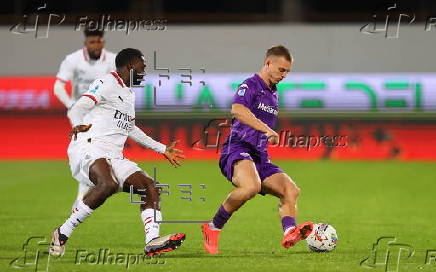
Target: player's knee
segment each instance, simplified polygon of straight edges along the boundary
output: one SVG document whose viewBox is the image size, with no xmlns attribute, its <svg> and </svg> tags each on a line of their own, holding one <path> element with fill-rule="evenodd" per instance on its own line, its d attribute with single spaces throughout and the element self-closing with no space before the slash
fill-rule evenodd
<svg viewBox="0 0 436 272">
<path fill-rule="evenodd" d="M 144 189 L 147 191 L 152 193 L 153 195 L 160 196 L 160 194 L 162 190 L 162 188 L 158 187 L 153 184 L 147 184 L 146 188 Z"/>
<path fill-rule="evenodd" d="M 143 184 L 144 188 L 143 189 L 147 190 L 154 193 L 154 194 L 159 195 L 160 195 L 161 187 L 156 186 L 157 183 L 158 185 L 158 182 L 157 181 L 155 185 L 155 183 L 151 178 L 146 178 L 148 179 L 144 179 Z"/>
<path fill-rule="evenodd" d="M 109 196 L 117 192 L 118 190 L 118 184 L 112 180 L 104 179 L 100 179 L 97 186 L 100 191 L 106 195 Z"/>
<path fill-rule="evenodd" d="M 294 188 L 294 192 L 293 190 L 295 198 L 298 198 L 299 197 L 301 193 L 301 189 L 299 187 L 295 186 Z"/>
<path fill-rule="evenodd" d="M 286 194 L 292 198 L 296 199 L 297 198 L 298 198 L 302 190 L 293 183 L 289 184 L 286 189 Z"/>
<path fill-rule="evenodd" d="M 288 182 L 287 181 L 283 187 L 283 188 L 279 194 L 280 198 L 290 198 L 294 199 L 298 198 L 301 192 L 301 190 L 295 183 L 290 180 Z"/>
<path fill-rule="evenodd" d="M 162 188 L 154 186 L 153 190 L 154 190 L 157 195 L 160 196 Z"/>
<path fill-rule="evenodd" d="M 252 198 L 261 191 L 261 184 L 259 183 L 254 183 L 254 182 L 251 184 L 243 187 L 245 193 L 245 197 L 247 200 Z"/>
</svg>

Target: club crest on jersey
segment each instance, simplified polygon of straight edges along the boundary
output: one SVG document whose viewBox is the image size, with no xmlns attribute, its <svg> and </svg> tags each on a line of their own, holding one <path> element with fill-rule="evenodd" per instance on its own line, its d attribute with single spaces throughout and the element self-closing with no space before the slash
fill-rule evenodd
<svg viewBox="0 0 436 272">
<path fill-rule="evenodd" d="M 241 84 L 239 87 L 237 94 L 240 96 L 244 96 L 247 88 L 248 88 L 248 85 L 244 83 L 245 84 Z"/>
<path fill-rule="evenodd" d="M 278 115 L 278 111 L 272 107 L 268 105 L 263 104 L 265 103 L 260 102 L 257 108 L 269 113 L 276 115 Z"/>
</svg>

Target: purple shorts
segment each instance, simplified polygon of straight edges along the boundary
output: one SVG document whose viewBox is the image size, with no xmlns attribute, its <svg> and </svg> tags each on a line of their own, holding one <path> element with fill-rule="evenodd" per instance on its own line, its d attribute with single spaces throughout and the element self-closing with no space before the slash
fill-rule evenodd
<svg viewBox="0 0 436 272">
<path fill-rule="evenodd" d="M 243 142 L 232 142 L 229 147 L 228 141 L 223 144 L 219 164 L 222 174 L 232 183 L 233 171 L 233 166 L 237 161 L 246 159 L 254 162 L 261 181 L 274 174 L 284 172 L 278 166 L 270 162 L 268 154 L 265 152 L 260 152 L 253 148 L 250 144 Z"/>
</svg>

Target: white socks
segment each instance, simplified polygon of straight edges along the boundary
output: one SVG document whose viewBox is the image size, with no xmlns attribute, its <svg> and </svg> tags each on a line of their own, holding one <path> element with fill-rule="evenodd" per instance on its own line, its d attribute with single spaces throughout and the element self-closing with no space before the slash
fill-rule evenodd
<svg viewBox="0 0 436 272">
<path fill-rule="evenodd" d="M 91 187 L 86 185 L 82 183 L 79 183 L 78 192 L 75 202 L 73 203 L 72 210 L 74 210 L 77 206 L 79 201 L 82 200 L 83 200 L 84 195 L 89 191 Z"/>
<path fill-rule="evenodd" d="M 210 229 L 215 230 L 221 231 L 221 229 L 215 227 L 214 223 L 212 222 L 214 221 L 212 221 L 208 223 Z"/>
<path fill-rule="evenodd" d="M 144 224 L 144 228 L 146 236 L 146 240 L 145 242 L 146 244 L 153 239 L 157 237 L 159 237 L 160 224 L 155 222 L 154 217 L 154 209 L 149 208 L 141 212 L 141 217 L 142 221 Z M 162 216 L 160 211 L 156 209 L 156 221 L 162 221 Z"/>
<path fill-rule="evenodd" d="M 83 223 L 92 213 L 94 211 L 85 204 L 84 204 L 83 200 L 79 200 L 71 215 L 60 228 L 60 233 L 65 235 L 69 237 L 77 226 L 81 223 Z M 141 219 L 144 224 L 144 228 L 146 236 L 146 243 L 159 236 L 160 224 L 155 222 L 154 217 L 154 209 L 147 209 L 141 212 Z M 160 211 L 156 210 L 156 221 L 162 221 L 162 216 Z"/>
<path fill-rule="evenodd" d="M 60 228 L 60 233 L 65 235 L 69 238 L 73 231 L 79 224 L 84 222 L 86 218 L 90 216 L 93 211 L 91 208 L 90 208 L 85 204 L 84 204 L 83 200 L 80 200 L 76 202 L 76 206 L 73 210 L 71 215 Z"/>
</svg>

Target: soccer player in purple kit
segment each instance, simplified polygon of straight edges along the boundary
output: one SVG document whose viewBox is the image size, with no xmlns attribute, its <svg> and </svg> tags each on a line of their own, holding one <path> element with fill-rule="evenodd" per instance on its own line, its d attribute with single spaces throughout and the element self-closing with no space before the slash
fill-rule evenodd
<svg viewBox="0 0 436 272">
<path fill-rule="evenodd" d="M 292 63 L 292 57 L 288 49 L 281 45 L 277 45 L 267 50 L 264 65 L 260 72 L 247 79 L 239 86 L 232 105 L 231 112 L 233 117 L 230 134 L 222 147 L 219 165 L 222 173 L 235 187 L 226 198 L 211 221 L 202 225 L 204 248 L 210 254 L 218 254 L 218 242 L 220 231 L 231 216 L 236 211 L 248 200 L 252 198 L 257 194 L 270 194 L 279 198 L 280 202 L 279 209 L 284 235 L 281 241 L 282 246 L 289 248 L 299 241 L 306 238 L 313 230 L 313 222 L 306 222 L 296 226 L 297 199 L 301 191 L 290 177 L 277 166 L 271 163 L 267 150 L 267 142 L 274 144 L 279 143 L 279 135 L 273 130 L 278 114 L 278 98 L 276 86 L 290 71 Z"/>
</svg>

